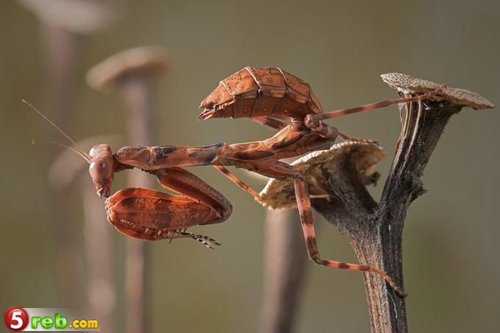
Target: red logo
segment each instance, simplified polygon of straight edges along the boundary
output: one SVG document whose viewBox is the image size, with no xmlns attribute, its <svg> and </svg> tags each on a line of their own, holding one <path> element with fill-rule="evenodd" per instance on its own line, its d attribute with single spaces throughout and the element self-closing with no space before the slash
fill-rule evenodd
<svg viewBox="0 0 500 333">
<path fill-rule="evenodd" d="M 24 330 L 27 326 L 29 321 L 29 317 L 27 313 L 23 308 L 11 306 L 6 311 L 4 315 L 4 320 L 6 327 L 12 331 L 16 332 Z"/>
</svg>

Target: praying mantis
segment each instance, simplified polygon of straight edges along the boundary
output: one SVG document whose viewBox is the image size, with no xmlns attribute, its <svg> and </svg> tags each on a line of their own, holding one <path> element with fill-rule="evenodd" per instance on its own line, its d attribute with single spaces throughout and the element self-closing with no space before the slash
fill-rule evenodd
<svg viewBox="0 0 500 333">
<path fill-rule="evenodd" d="M 81 153 L 89 164 L 89 172 L 99 197 L 106 197 L 105 208 L 108 221 L 120 232 L 130 237 L 145 240 L 191 238 L 201 242 L 210 248 L 220 244 L 212 238 L 187 232 L 189 227 L 223 222 L 232 214 L 232 205 L 224 196 L 198 177 L 185 169 L 187 167 L 212 165 L 242 189 L 258 199 L 257 193 L 224 167 L 231 166 L 248 170 L 274 179 L 293 179 L 297 204 L 308 255 L 315 263 L 333 268 L 373 272 L 384 278 L 400 297 L 405 293 L 386 272 L 371 265 L 355 264 L 321 258 L 316 240 L 310 199 L 306 182 L 293 168 L 281 159 L 295 157 L 330 146 L 339 136 L 346 139 L 364 141 L 368 140 L 351 138 L 339 132 L 335 127 L 325 124 L 323 120 L 357 112 L 373 110 L 395 104 L 415 102 L 433 98 L 432 93 L 413 97 L 388 100 L 324 113 L 318 100 L 307 83 L 279 68 L 267 67 L 246 67 L 221 81 L 217 88 L 201 103 L 202 111 L 198 118 L 205 119 L 225 117 L 238 118 L 244 117 L 278 130 L 273 136 L 259 141 L 229 144 L 221 143 L 198 147 L 166 145 L 160 146 L 125 146 L 113 153 L 109 145 L 100 143 L 92 147 L 89 154 Z M 129 188 L 120 190 L 110 196 L 115 173 L 123 170 L 136 168 L 156 176 L 163 187 L 179 193 L 174 195 L 143 188 Z"/>
</svg>

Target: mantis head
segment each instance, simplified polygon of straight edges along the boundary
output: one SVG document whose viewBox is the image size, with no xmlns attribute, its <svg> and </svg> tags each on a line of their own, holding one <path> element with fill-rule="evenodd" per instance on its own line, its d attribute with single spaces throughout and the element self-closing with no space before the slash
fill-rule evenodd
<svg viewBox="0 0 500 333">
<path fill-rule="evenodd" d="M 114 177 L 114 161 L 112 152 L 110 146 L 106 144 L 97 144 L 92 147 L 89 153 L 89 173 L 93 182 L 99 197 L 108 197 L 111 192 L 111 187 Z"/>
</svg>

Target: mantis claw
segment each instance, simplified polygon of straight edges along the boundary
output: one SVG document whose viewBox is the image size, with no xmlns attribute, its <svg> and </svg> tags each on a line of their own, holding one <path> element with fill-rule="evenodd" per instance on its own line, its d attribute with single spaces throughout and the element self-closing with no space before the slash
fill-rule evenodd
<svg viewBox="0 0 500 333">
<path fill-rule="evenodd" d="M 204 245 L 208 248 L 212 250 L 215 250 L 215 246 L 219 246 L 222 245 L 222 244 L 214 239 L 207 236 L 202 235 L 192 234 L 186 233 L 189 235 L 194 239 L 198 241 Z"/>
</svg>

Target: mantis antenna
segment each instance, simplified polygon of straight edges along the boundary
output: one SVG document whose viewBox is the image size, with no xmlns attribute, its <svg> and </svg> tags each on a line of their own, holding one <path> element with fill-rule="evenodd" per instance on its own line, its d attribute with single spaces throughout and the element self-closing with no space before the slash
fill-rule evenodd
<svg viewBox="0 0 500 333">
<path fill-rule="evenodd" d="M 77 149 L 59 143 L 53 142 L 53 143 L 65 148 L 68 148 L 82 157 L 89 163 L 90 163 L 90 156 L 82 150 L 77 143 L 67 134 L 53 122 L 35 107 L 30 103 L 24 99 L 22 99 L 23 104 L 24 103 L 50 124 L 60 133 L 71 143 L 76 147 L 80 149 L 82 151 L 78 151 Z"/>
</svg>

